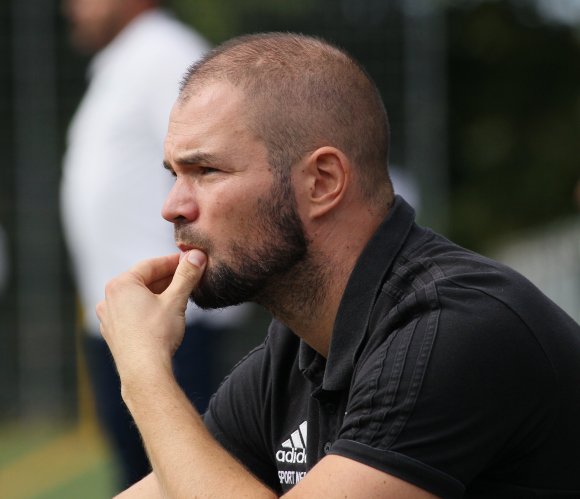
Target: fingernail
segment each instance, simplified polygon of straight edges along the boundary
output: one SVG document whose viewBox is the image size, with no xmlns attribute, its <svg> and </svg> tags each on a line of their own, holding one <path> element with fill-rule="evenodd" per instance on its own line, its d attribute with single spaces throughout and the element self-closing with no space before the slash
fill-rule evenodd
<svg viewBox="0 0 580 499">
<path fill-rule="evenodd" d="M 200 268 L 204 266 L 206 262 L 206 256 L 202 251 L 195 249 L 188 251 L 187 257 L 189 262 L 194 265 Z"/>
</svg>

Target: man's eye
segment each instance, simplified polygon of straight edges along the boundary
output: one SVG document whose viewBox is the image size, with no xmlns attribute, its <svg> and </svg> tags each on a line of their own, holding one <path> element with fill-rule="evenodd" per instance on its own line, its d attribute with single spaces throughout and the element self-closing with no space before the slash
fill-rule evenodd
<svg viewBox="0 0 580 499">
<path fill-rule="evenodd" d="M 216 169 L 211 167 L 201 167 L 199 168 L 199 172 L 201 175 L 205 175 L 218 172 L 219 170 Z"/>
</svg>

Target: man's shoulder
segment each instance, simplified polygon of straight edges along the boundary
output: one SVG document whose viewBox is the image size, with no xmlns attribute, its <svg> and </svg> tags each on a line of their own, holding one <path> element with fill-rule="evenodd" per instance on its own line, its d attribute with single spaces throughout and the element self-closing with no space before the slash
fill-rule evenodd
<svg viewBox="0 0 580 499">
<path fill-rule="evenodd" d="M 538 302 L 542 302 L 549 306 L 553 305 L 537 288 L 524 277 L 504 264 L 462 247 L 429 230 L 418 228 L 410 238 L 408 243 L 397 257 L 382 286 L 382 291 L 389 293 L 399 302 L 411 296 L 420 303 L 422 299 L 429 299 L 429 292 L 432 306 L 435 299 L 442 307 L 442 298 L 446 296 L 479 293 L 482 300 L 495 300 L 502 301 L 510 308 L 520 310 L 530 298 Z M 467 308 L 476 307 L 476 302 L 466 302 Z"/>
<path fill-rule="evenodd" d="M 454 359 L 466 369 L 473 365 L 473 359 L 489 359 L 495 362 L 499 359 L 497 352 L 503 352 L 507 371 L 517 363 L 529 364 L 528 359 L 535 359 L 535 369 L 542 367 L 547 376 L 553 377 L 555 371 L 570 373 L 574 368 L 574 357 L 580 363 L 580 327 L 526 278 L 507 266 L 486 257 L 460 247 L 429 231 L 422 231 L 398 256 L 384 282 L 375 303 L 369 326 L 369 339 L 365 347 L 366 353 L 378 351 L 380 345 L 387 345 L 404 340 L 419 349 L 429 345 L 430 359 L 440 358 L 442 367 L 448 365 L 451 351 Z"/>
<path fill-rule="evenodd" d="M 521 351 L 543 349 L 549 357 L 556 357 L 562 354 L 558 345 L 566 344 L 580 353 L 578 342 L 580 329 L 569 317 L 523 276 L 505 265 L 456 245 L 431 231 L 421 229 L 414 234 L 395 260 L 382 285 L 375 301 L 369 325 L 371 344 L 394 341 L 393 335 L 412 327 L 414 336 L 429 338 L 431 334 L 437 342 L 468 346 L 475 344 L 492 352 L 505 342 L 518 338 Z"/>
</svg>

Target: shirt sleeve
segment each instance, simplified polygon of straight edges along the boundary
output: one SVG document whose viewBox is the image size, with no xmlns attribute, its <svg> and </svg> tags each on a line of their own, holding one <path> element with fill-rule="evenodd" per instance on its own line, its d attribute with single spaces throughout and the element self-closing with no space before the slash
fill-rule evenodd
<svg viewBox="0 0 580 499">
<path fill-rule="evenodd" d="M 345 417 L 331 453 L 351 458 L 403 479 L 435 494 L 446 497 L 462 497 L 469 482 L 491 463 L 508 462 L 527 452 L 537 436 L 549 425 L 554 389 L 554 374 L 546 357 L 532 334 L 515 313 L 504 303 L 476 289 L 467 289 L 457 285 L 441 283 L 420 291 L 424 296 L 413 295 L 380 322 L 357 362 Z"/>
</svg>

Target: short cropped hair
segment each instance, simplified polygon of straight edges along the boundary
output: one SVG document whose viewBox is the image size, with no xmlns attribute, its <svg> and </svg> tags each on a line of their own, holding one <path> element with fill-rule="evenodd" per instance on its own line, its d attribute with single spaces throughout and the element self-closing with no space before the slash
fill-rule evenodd
<svg viewBox="0 0 580 499">
<path fill-rule="evenodd" d="M 254 134 L 265 143 L 272 168 L 280 180 L 288 180 L 291 166 L 309 153 L 323 146 L 334 146 L 347 155 L 358 171 L 358 182 L 364 199 L 390 204 L 393 194 L 388 172 L 389 130 L 388 117 L 377 87 L 360 64 L 344 51 L 318 38 L 293 33 L 263 33 L 234 38 L 215 48 L 187 70 L 180 87 L 180 100 L 185 103 L 197 88 L 211 81 L 225 81 L 242 90 L 246 100 L 248 125 Z"/>
</svg>

